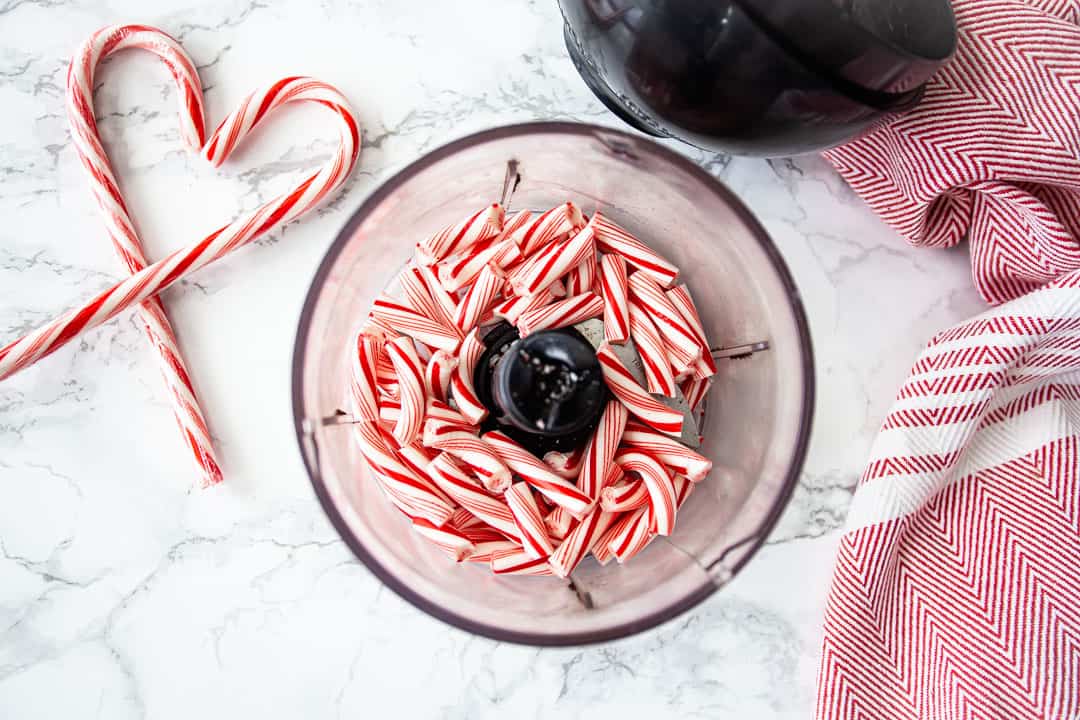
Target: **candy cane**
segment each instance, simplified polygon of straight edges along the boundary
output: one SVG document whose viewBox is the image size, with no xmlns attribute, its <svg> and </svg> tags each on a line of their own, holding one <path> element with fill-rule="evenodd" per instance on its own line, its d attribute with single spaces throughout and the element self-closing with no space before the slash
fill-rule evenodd
<svg viewBox="0 0 1080 720">
<path fill-rule="evenodd" d="M 351 376 L 350 381 L 350 389 L 354 407 L 353 412 L 354 416 L 364 421 L 375 421 L 379 419 L 380 413 L 377 392 L 377 361 L 382 352 L 383 341 L 366 334 L 358 334 L 354 351 L 350 355 Z"/>
<path fill-rule="evenodd" d="M 586 256 L 578 266 L 572 268 L 566 277 L 566 284 L 568 295 L 572 296 L 594 291 L 597 275 L 597 257 L 595 252 Z"/>
<path fill-rule="evenodd" d="M 519 316 L 516 325 L 521 335 L 525 336 L 543 330 L 567 327 L 603 315 L 604 305 L 602 299 L 593 292 L 589 292 L 525 312 Z"/>
<path fill-rule="evenodd" d="M 399 386 L 401 412 L 393 431 L 394 438 L 403 445 L 410 443 L 420 430 L 425 417 L 426 398 L 423 368 L 412 340 L 406 337 L 400 337 L 386 344 L 387 353 L 397 374 Z"/>
<path fill-rule="evenodd" d="M 591 254 L 596 255 L 595 234 L 591 225 L 586 225 L 566 242 L 559 245 L 556 253 L 544 256 L 544 260 L 529 267 L 527 271 L 519 275 L 514 275 L 509 279 L 516 295 L 531 295 L 540 291 L 565 275 L 572 268 L 583 262 Z"/>
<path fill-rule="evenodd" d="M 593 434 L 585 446 L 578 485 L 581 491 L 594 501 L 598 500 L 601 489 L 615 455 L 628 418 L 627 408 L 617 399 L 608 401 Z"/>
<path fill-rule="evenodd" d="M 575 522 L 574 516 L 564 507 L 559 506 L 555 508 L 545 516 L 544 521 L 549 537 L 555 540 L 563 540 L 573 527 Z"/>
<path fill-rule="evenodd" d="M 676 440 L 638 423 L 628 423 L 622 436 L 623 445 L 646 452 L 677 473 L 686 476 L 693 482 L 699 482 L 705 478 L 712 469 L 712 461 Z"/>
<path fill-rule="evenodd" d="M 533 255 L 526 257 L 520 262 L 507 268 L 507 277 L 512 290 L 517 294 L 526 294 L 518 292 L 516 288 L 522 284 L 525 278 L 537 268 L 546 263 L 554 262 L 564 249 L 568 240 L 559 240 L 545 246 Z"/>
<path fill-rule="evenodd" d="M 578 448 L 567 453 L 558 451 L 549 451 L 543 455 L 543 462 L 558 476 L 568 480 L 576 480 L 580 473 L 583 456 L 583 448 Z"/>
<path fill-rule="evenodd" d="M 388 494 L 406 505 L 402 509 L 412 516 L 424 518 L 439 527 L 447 522 L 454 511 L 453 505 L 443 499 L 445 495 L 433 487 L 430 479 L 417 473 L 398 459 L 389 446 L 383 430 L 374 422 L 362 421 L 352 425 L 361 452 L 373 473 L 379 478 Z"/>
<path fill-rule="evenodd" d="M 597 248 L 602 252 L 620 255 L 631 265 L 646 274 L 666 288 L 672 286 L 678 278 L 678 268 L 631 234 L 597 211 L 593 215 L 590 221 L 595 227 Z"/>
<path fill-rule="evenodd" d="M 438 266 L 438 277 L 443 287 L 451 293 L 469 285 L 490 262 L 500 267 L 511 262 L 520 255 L 519 246 L 509 237 L 517 230 L 524 226 L 532 216 L 528 210 L 517 213 L 507 221 L 499 234 L 474 246 L 466 253 L 443 263 Z"/>
<path fill-rule="evenodd" d="M 544 522 L 532 493 L 527 484 L 523 482 L 516 482 L 503 495 L 512 514 L 518 530 L 518 536 L 526 553 L 535 558 L 544 558 L 550 556 L 554 549 L 548 537 Z"/>
<path fill-rule="evenodd" d="M 424 377 L 426 391 L 429 397 L 445 402 L 447 400 L 453 371 L 458 364 L 457 357 L 440 350 L 433 353 L 425 367 Z"/>
<path fill-rule="evenodd" d="M 401 403 L 398 399 L 384 398 L 379 402 L 379 422 L 385 427 L 393 428 L 400 421 L 401 415 Z"/>
<path fill-rule="evenodd" d="M 630 338 L 626 260 L 615 254 L 604 254 L 600 256 L 599 273 L 599 283 L 604 303 L 604 333 L 606 341 L 613 344 L 623 344 Z"/>
<path fill-rule="evenodd" d="M 549 558 L 549 564 L 554 574 L 563 578 L 567 577 L 584 558 L 596 541 L 606 530 L 616 517 L 612 514 L 604 511 L 598 506 L 582 520 L 580 524 L 571 531 Z"/>
<path fill-rule="evenodd" d="M 439 527 L 422 518 L 415 518 L 412 523 L 414 531 L 434 544 L 456 562 L 461 562 L 474 553 L 476 547 L 469 539 L 453 528 L 447 525 Z"/>
<path fill-rule="evenodd" d="M 180 133 L 185 145 L 198 153 L 205 138 L 202 89 L 194 64 L 175 40 L 159 30 L 139 25 L 119 25 L 104 28 L 94 33 L 74 54 L 67 76 L 67 110 L 74 148 L 91 182 L 91 188 L 115 250 L 130 273 L 141 271 L 147 264 L 134 226 L 98 134 L 93 107 L 94 76 L 98 64 L 110 54 L 129 48 L 140 48 L 154 53 L 170 69 L 180 97 Z M 207 425 L 173 331 L 160 298 L 146 299 L 139 307 L 138 314 L 157 356 L 159 369 L 166 384 L 175 419 L 198 467 L 200 488 L 221 482 L 221 471 L 215 456 Z"/>
<path fill-rule="evenodd" d="M 484 563 L 489 565 L 496 554 L 506 554 L 510 552 L 521 552 L 521 547 L 520 543 L 510 540 L 506 540 L 503 536 L 499 535 L 500 539 L 495 539 L 478 542 L 474 542 L 474 550 L 467 560 L 470 562 Z"/>
<path fill-rule="evenodd" d="M 636 509 L 649 503 L 649 493 L 643 482 L 639 479 L 618 487 L 608 487 L 603 489 L 600 496 L 601 506 L 605 511 L 616 513 Z"/>
<path fill-rule="evenodd" d="M 457 426 L 470 432 L 475 432 L 477 427 L 470 422 L 464 415 L 444 402 L 433 397 L 427 404 L 425 420 L 435 420 L 442 423 L 446 423 Z"/>
<path fill-rule="evenodd" d="M 458 507 L 448 521 L 447 524 L 460 531 L 464 531 L 471 528 L 481 527 L 486 528 L 482 520 L 478 518 L 465 508 Z M 475 543 L 476 539 L 471 535 L 466 534 L 466 536 Z M 491 532 L 497 532 L 492 529 Z M 501 534 L 498 535 L 501 539 Z"/>
<path fill-rule="evenodd" d="M 476 244 L 498 234 L 502 228 L 504 219 L 503 207 L 496 203 L 481 209 L 472 215 L 439 231 L 426 240 L 417 244 L 417 256 L 427 264 L 435 263 L 447 257 L 464 251 Z"/>
<path fill-rule="evenodd" d="M 509 574 L 535 576 L 549 576 L 553 574 L 546 558 L 531 558 L 525 550 L 518 549 L 498 550 L 492 553 L 490 564 L 491 569 L 494 574 Z"/>
<path fill-rule="evenodd" d="M 528 257 L 561 235 L 571 232 L 585 225 L 584 218 L 580 210 L 570 201 L 562 205 L 555 207 L 537 217 L 528 227 L 516 234 L 515 239 L 518 243 L 523 256 Z"/>
<path fill-rule="evenodd" d="M 683 417 L 681 413 L 666 406 L 656 400 L 644 390 L 610 347 L 604 342 L 596 352 L 606 382 L 610 390 L 627 408 L 632 413 L 657 430 L 672 435 L 678 436 L 682 433 Z"/>
<path fill-rule="evenodd" d="M 471 433 L 455 425 L 450 425 L 432 420 L 424 422 L 423 444 L 430 448 L 441 450 L 454 456 L 471 469 L 480 479 L 486 489 L 494 493 L 502 493 L 511 485 L 511 472 L 495 453 L 490 446 Z"/>
<path fill-rule="evenodd" d="M 683 381 L 679 386 L 682 393 L 689 407 L 692 412 L 697 412 L 700 408 L 713 382 L 713 377 L 700 377 L 693 376 Z"/>
<path fill-rule="evenodd" d="M 507 270 L 522 261 L 524 256 L 521 254 L 520 249 L 511 237 L 499 242 L 491 261 L 503 269 Z"/>
<path fill-rule="evenodd" d="M 711 348 L 706 337 L 703 325 L 694 302 L 686 285 L 682 284 L 666 291 L 665 295 L 690 328 L 703 352 L 695 368 L 695 377 L 701 379 L 711 377 L 717 373 L 717 367 L 711 353 Z"/>
<path fill-rule="evenodd" d="M 480 483 L 467 475 L 447 453 L 443 451 L 428 466 L 429 475 L 438 487 L 463 507 L 496 529 L 511 537 L 516 537 L 517 529 L 508 506 L 504 500 L 494 497 L 484 490 Z"/>
<path fill-rule="evenodd" d="M 451 353 L 456 351 L 461 341 L 461 334 L 456 327 L 445 325 L 438 321 L 418 313 L 411 308 L 394 301 L 384 295 L 374 300 L 372 312 L 374 316 L 382 319 L 397 331 L 435 348 Z"/>
<path fill-rule="evenodd" d="M 568 512 L 577 517 L 584 515 L 593 506 L 593 499 L 581 491 L 572 483 L 558 476 L 526 449 L 505 434 L 499 431 L 491 431 L 483 434 L 482 439 L 498 456 L 507 467 L 557 506 L 565 508 Z"/>
<path fill-rule="evenodd" d="M 611 538 L 606 538 L 608 550 L 622 565 L 647 546 L 654 536 L 652 530 L 653 518 L 649 507 L 643 507 L 627 515 L 619 524 L 618 531 L 612 534 Z"/>
<path fill-rule="evenodd" d="M 455 325 L 463 333 L 468 333 L 476 327 L 483 316 L 490 310 L 505 284 L 505 277 L 502 271 L 493 264 L 487 264 L 479 274 L 460 301 L 453 319 Z"/>
<path fill-rule="evenodd" d="M 618 452 L 614 460 L 626 472 L 632 472 L 638 475 L 647 489 L 656 533 L 665 536 L 669 535 L 674 527 L 677 497 L 675 487 L 667 470 L 652 456 L 637 450 L 622 449 Z"/>
<path fill-rule="evenodd" d="M 462 414 L 473 424 L 479 424 L 488 416 L 488 410 L 479 399 L 474 387 L 474 377 L 476 366 L 486 348 L 479 338 L 479 330 L 474 328 L 466 337 L 462 343 L 457 366 L 452 373 L 450 386 L 452 391 L 454 401 Z"/>
<path fill-rule="evenodd" d="M 452 326 L 452 320 L 456 311 L 457 303 L 453 296 L 443 288 L 437 276 L 434 266 L 419 263 L 415 266 L 429 293 L 440 309 L 438 320 Z"/>
<path fill-rule="evenodd" d="M 448 315 L 441 302 L 437 301 L 433 295 L 423 271 L 415 265 L 410 265 L 399 274 L 398 280 L 403 292 L 405 305 L 415 312 L 446 327 L 452 326 L 453 314 Z"/>
<path fill-rule="evenodd" d="M 701 357 L 703 350 L 691 328 L 672 304 L 660 286 L 644 273 L 635 272 L 627 279 L 631 298 L 638 301 L 654 322 L 660 334 L 663 338 L 674 367 L 681 372 L 689 371 Z"/>
<path fill-rule="evenodd" d="M 530 296 L 517 296 L 511 297 L 494 308 L 494 315 L 514 325 L 522 314 L 538 309 L 553 302 L 555 298 L 550 289 L 544 289 L 540 293 Z"/>
<path fill-rule="evenodd" d="M 653 321 L 637 301 L 633 299 L 629 304 L 630 331 L 645 373 L 648 391 L 652 394 L 658 394 L 670 397 L 675 397 L 676 386 L 668 356 L 658 331 Z"/>
</svg>

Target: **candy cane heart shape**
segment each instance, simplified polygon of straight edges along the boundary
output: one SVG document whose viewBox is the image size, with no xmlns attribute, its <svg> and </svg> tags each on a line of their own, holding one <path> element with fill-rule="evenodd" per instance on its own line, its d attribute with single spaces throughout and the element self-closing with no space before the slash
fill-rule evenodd
<svg viewBox="0 0 1080 720">
<path fill-rule="evenodd" d="M 194 64 L 177 42 L 161 31 L 141 25 L 115 25 L 96 31 L 74 54 L 67 76 L 67 109 L 73 145 L 90 181 L 91 189 L 115 250 L 130 273 L 138 272 L 147 265 L 136 230 L 99 137 L 93 109 L 94 75 L 99 63 L 113 53 L 130 48 L 143 49 L 156 55 L 171 72 L 178 90 L 180 135 L 185 145 L 197 153 L 201 149 L 205 136 L 201 85 Z M 214 454 L 209 431 L 164 307 L 159 298 L 149 298 L 138 307 L 139 317 L 159 360 L 159 367 L 168 390 L 176 421 L 200 471 L 199 486 L 206 487 L 221 481 L 222 475 Z"/>
<path fill-rule="evenodd" d="M 650 504 L 657 534 L 665 536 L 669 535 L 674 527 L 677 499 L 676 489 L 668 472 L 655 458 L 643 452 L 634 450 L 622 450 L 615 456 L 615 461 L 625 472 L 638 474 L 648 491 Z"/>
<path fill-rule="evenodd" d="M 548 557 L 553 551 L 553 547 L 548 536 L 541 513 L 532 492 L 527 484 L 523 482 L 516 482 L 504 494 L 504 498 L 513 515 L 522 547 L 531 557 L 538 558 Z"/>
<path fill-rule="evenodd" d="M 402 446 L 412 442 L 421 429 L 425 418 L 426 402 L 425 384 L 422 364 L 417 354 L 413 341 L 407 337 L 399 337 L 387 343 L 385 347 L 398 378 L 401 410 L 394 427 L 393 436 Z"/>
<path fill-rule="evenodd" d="M 0 349 L 0 380 L 56 350 L 82 333 L 107 321 L 126 309 L 143 302 L 179 280 L 280 226 L 297 218 L 324 200 L 341 186 L 354 167 L 360 148 L 359 128 L 349 104 L 334 88 L 311 78 L 288 77 L 247 97 L 213 134 L 204 149 L 204 155 L 215 165 L 219 165 L 247 134 L 282 106 L 294 103 L 311 103 L 327 109 L 339 123 L 339 143 L 331 158 L 317 171 L 307 176 L 288 191 L 216 230 L 204 238 L 134 273 L 89 301 Z"/>
<path fill-rule="evenodd" d="M 681 435 L 683 423 L 682 413 L 666 406 L 658 401 L 645 391 L 607 343 L 603 343 L 597 351 L 597 355 L 605 381 L 612 392 L 627 408 L 630 412 L 660 432 L 675 436 Z"/>
</svg>

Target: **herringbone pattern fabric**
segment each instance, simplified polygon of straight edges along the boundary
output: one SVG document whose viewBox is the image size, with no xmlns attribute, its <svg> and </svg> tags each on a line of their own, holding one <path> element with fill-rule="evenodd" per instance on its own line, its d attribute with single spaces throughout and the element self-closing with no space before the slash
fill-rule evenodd
<svg viewBox="0 0 1080 720">
<path fill-rule="evenodd" d="M 912 243 L 943 247 L 970 238 L 974 281 L 984 297 L 999 307 L 937 335 L 916 361 L 882 427 L 852 504 L 827 607 L 817 709 L 818 720 L 941 718 L 1080 720 L 1080 244 L 1080 28 L 1080 0 L 955 0 L 962 38 L 955 61 L 932 82 L 924 103 L 915 112 L 826 155 L 862 197 Z"/>
<path fill-rule="evenodd" d="M 970 239 L 973 281 L 985 300 L 995 304 L 1016 298 L 1080 265 L 1080 122 L 1080 0 L 954 0 L 960 38 L 955 58 L 929 82 L 923 101 L 915 111 L 825 155 L 852 187 L 892 226 L 912 244 L 945 247 Z"/>
</svg>

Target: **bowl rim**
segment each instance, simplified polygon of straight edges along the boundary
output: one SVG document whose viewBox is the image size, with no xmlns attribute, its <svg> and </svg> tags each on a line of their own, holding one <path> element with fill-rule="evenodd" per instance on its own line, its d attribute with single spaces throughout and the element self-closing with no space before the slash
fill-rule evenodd
<svg viewBox="0 0 1080 720">
<path fill-rule="evenodd" d="M 816 395 L 814 362 L 810 331 L 800 293 L 785 262 L 762 225 L 739 198 L 720 181 L 690 159 L 646 137 L 600 125 L 566 121 L 536 121 L 494 127 L 457 138 L 425 154 L 398 170 L 364 199 L 343 226 L 327 250 L 311 282 L 302 307 L 294 343 L 291 375 L 293 420 L 300 455 L 316 495 L 335 530 L 358 559 L 386 586 L 422 612 L 462 630 L 498 641 L 534 646 L 565 647 L 613 641 L 648 630 L 681 615 L 713 594 L 740 571 L 759 550 L 789 502 L 804 465 L 812 429 Z M 790 462 L 775 502 L 752 534 L 728 546 L 724 554 L 738 547 L 749 546 L 722 582 L 704 583 L 701 588 L 638 619 L 603 630 L 550 635 L 512 631 L 469 619 L 426 599 L 398 580 L 389 570 L 381 565 L 352 533 L 332 500 L 318 468 L 313 466 L 305 449 L 305 437 L 309 434 L 303 406 L 305 351 L 320 290 L 355 228 L 395 190 L 434 163 L 466 149 L 490 141 L 531 134 L 593 135 L 597 133 L 648 146 L 649 151 L 701 180 L 704 186 L 720 197 L 746 225 L 769 260 L 788 297 L 799 338 L 803 391 L 798 433 Z"/>
</svg>

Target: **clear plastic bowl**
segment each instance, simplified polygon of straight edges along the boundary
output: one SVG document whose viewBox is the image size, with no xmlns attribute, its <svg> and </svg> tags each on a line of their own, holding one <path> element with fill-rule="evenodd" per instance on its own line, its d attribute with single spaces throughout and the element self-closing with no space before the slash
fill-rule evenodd
<svg viewBox="0 0 1080 720">
<path fill-rule="evenodd" d="M 810 433 L 814 388 L 811 342 L 799 295 L 776 248 L 742 203 L 717 180 L 685 158 L 649 140 L 610 129 L 575 123 L 533 123 L 498 128 L 469 136 L 431 152 L 395 175 L 363 203 L 332 244 L 312 283 L 300 319 L 293 364 L 293 403 L 298 440 L 314 489 L 336 529 L 359 558 L 389 587 L 425 612 L 463 629 L 499 640 L 540 645 L 569 645 L 610 640 L 650 628 L 683 612 L 716 591 L 746 564 L 770 531 L 791 494 L 803 462 Z M 570 199 L 588 213 L 598 208 L 677 264 L 699 307 L 708 337 L 717 348 L 767 341 L 768 349 L 740 358 L 723 358 L 703 416 L 703 451 L 716 465 L 681 509 L 671 538 L 659 538 L 623 567 L 613 562 L 604 568 L 588 557 L 569 579 L 493 576 L 485 565 L 454 564 L 411 531 L 408 521 L 386 500 L 368 474 L 348 428 L 336 414 L 345 405 L 348 342 L 375 298 L 410 258 L 416 241 L 502 195 L 509 161 L 516 161 L 520 179 L 510 201 L 511 209 L 544 209 Z"/>
</svg>

